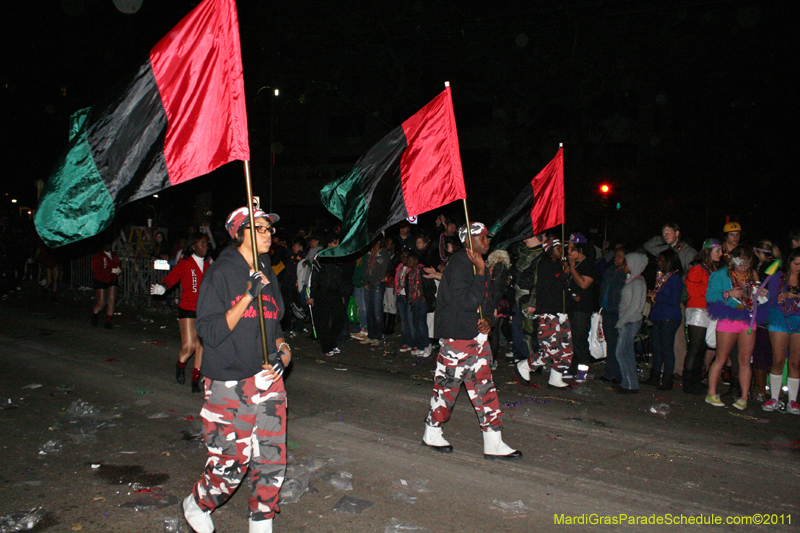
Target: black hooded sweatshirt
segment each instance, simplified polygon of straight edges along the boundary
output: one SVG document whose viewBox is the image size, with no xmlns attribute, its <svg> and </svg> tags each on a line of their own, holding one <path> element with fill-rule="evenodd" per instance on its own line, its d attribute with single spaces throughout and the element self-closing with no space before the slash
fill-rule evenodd
<svg viewBox="0 0 800 533">
<path fill-rule="evenodd" d="M 473 270 L 473 265 L 466 253 L 466 249 L 462 249 L 452 256 L 445 269 L 439 286 L 434 317 L 434 333 L 439 338 L 450 338 L 460 340 L 475 339 L 478 335 L 478 307 L 483 306 L 483 316 L 492 322 L 493 316 L 493 310 L 488 308 L 488 282 L 485 275 L 476 275 Z"/>
<path fill-rule="evenodd" d="M 234 246 L 225 249 L 203 277 L 198 300 L 196 329 L 203 342 L 203 358 L 201 371 L 204 376 L 214 380 L 227 381 L 239 381 L 253 376 L 262 370 L 263 360 L 258 313 L 255 300 L 250 304 L 233 330 L 229 329 L 225 314 L 241 297 L 245 297 L 250 268 L 245 259 Z M 261 293 L 264 311 L 268 352 L 273 358 L 277 350 L 275 340 L 284 336 L 280 324 L 284 311 L 284 306 L 278 282 L 272 269 L 268 253 L 259 256 L 260 270 L 269 282 Z"/>
</svg>

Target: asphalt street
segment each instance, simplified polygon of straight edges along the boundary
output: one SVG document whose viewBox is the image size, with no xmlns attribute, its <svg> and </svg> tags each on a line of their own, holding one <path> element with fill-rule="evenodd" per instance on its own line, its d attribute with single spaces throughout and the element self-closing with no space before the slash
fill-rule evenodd
<svg viewBox="0 0 800 533">
<path fill-rule="evenodd" d="M 505 416 L 504 441 L 524 452 L 524 458 L 513 462 L 485 461 L 476 417 L 463 390 L 445 433 L 456 452 L 443 456 L 420 445 L 429 400 L 435 361 L 398 353 L 399 337 L 395 335 L 386 346 L 368 349 L 354 341 L 344 342 L 340 356 L 325 358 L 314 341 L 303 334 L 291 340 L 295 356 L 286 384 L 289 396 L 289 463 L 287 499 L 275 521 L 275 531 L 310 532 L 458 531 L 469 532 L 588 531 L 792 531 L 800 521 L 800 416 L 764 412 L 756 405 L 744 411 L 707 406 L 700 397 L 645 388 L 637 395 L 616 395 L 608 385 L 592 380 L 585 386 L 566 391 L 546 389 L 544 376 L 535 376 L 533 388 L 520 384 L 503 356 L 494 375 Z M 34 531 L 164 532 L 164 520 L 179 517 L 178 502 L 190 489 L 205 463 L 205 448 L 199 438 L 200 395 L 174 381 L 174 364 L 180 344 L 175 312 L 158 302 L 123 303 L 112 331 L 90 326 L 91 292 L 68 290 L 55 304 L 30 286 L 0 302 L 0 378 L 2 470 L 0 477 L 0 531 L 8 531 L 1 521 L 21 511 L 36 509 Z M 212 515 L 219 533 L 246 531 L 247 486 Z M 698 526 L 685 523 L 698 517 L 723 523 Z M 669 405 L 668 415 L 654 414 L 649 408 L 661 403 Z M 641 520 L 674 522 L 670 525 L 641 524 Z M 55 451 L 41 449 L 54 440 Z"/>
</svg>

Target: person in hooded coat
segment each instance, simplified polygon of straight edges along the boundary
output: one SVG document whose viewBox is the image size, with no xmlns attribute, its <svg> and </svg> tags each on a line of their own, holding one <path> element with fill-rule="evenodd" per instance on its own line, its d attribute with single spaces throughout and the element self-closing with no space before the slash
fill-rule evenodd
<svg viewBox="0 0 800 533">
<path fill-rule="evenodd" d="M 625 264 L 622 270 L 628 275 L 621 293 L 619 307 L 619 318 L 615 328 L 619 330 L 615 355 L 621 372 L 622 378 L 617 392 L 623 394 L 634 394 L 639 392 L 639 385 L 637 376 L 634 346 L 634 337 L 641 327 L 647 291 L 646 283 L 641 274 L 648 263 L 646 255 L 639 253 L 630 253 L 625 255 Z"/>
</svg>

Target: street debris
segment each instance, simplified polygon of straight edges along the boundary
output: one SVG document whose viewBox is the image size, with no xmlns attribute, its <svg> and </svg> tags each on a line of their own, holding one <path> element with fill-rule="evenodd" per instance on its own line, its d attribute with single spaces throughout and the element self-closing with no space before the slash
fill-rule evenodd
<svg viewBox="0 0 800 533">
<path fill-rule="evenodd" d="M 525 505 L 521 499 L 513 502 L 506 502 L 495 499 L 493 502 L 493 506 L 500 508 L 505 515 L 526 515 L 533 510 Z"/>
<path fill-rule="evenodd" d="M 432 533 L 429 529 L 406 522 L 404 522 L 396 518 L 392 517 L 390 522 L 384 531 L 384 533 Z"/>
<path fill-rule="evenodd" d="M 649 409 L 649 412 L 655 414 L 663 416 L 670 414 L 670 406 L 665 403 L 660 403 L 652 405 Z"/>
<path fill-rule="evenodd" d="M 37 507 L 26 510 L 18 511 L 12 513 L 4 516 L 0 516 L 0 533 L 8 533 L 32 530 L 44 517 L 45 513 L 41 507 Z"/>
<path fill-rule="evenodd" d="M 345 471 L 339 471 L 330 478 L 329 482 L 331 486 L 338 490 L 348 491 L 353 490 L 353 482 L 352 484 L 353 477 L 352 473 Z"/>
<path fill-rule="evenodd" d="M 333 508 L 333 510 L 349 514 L 354 514 L 359 515 L 367 509 L 373 506 L 375 502 L 346 496 L 342 496 Z"/>
<path fill-rule="evenodd" d="M 56 453 L 62 451 L 63 447 L 63 443 L 59 440 L 49 440 L 40 447 L 39 451 L 39 455 L 46 455 L 50 453 Z"/>
</svg>

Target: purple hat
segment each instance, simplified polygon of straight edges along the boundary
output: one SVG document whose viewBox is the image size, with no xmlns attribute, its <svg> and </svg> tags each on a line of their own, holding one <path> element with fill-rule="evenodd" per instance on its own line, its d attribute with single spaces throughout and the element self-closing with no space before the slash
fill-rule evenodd
<svg viewBox="0 0 800 533">
<path fill-rule="evenodd" d="M 722 246 L 721 242 L 717 239 L 713 238 L 709 238 L 704 241 L 703 246 L 704 249 L 711 249 L 715 247 L 720 247 Z"/>
<path fill-rule="evenodd" d="M 569 242 L 572 243 L 587 243 L 587 239 L 580 233 L 572 233 L 569 237 Z"/>
</svg>

